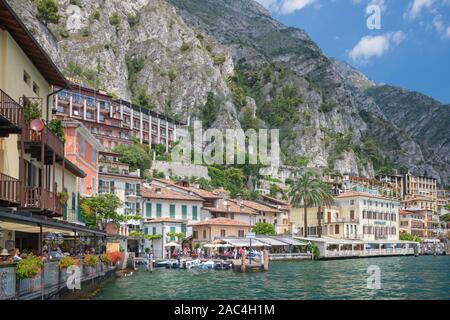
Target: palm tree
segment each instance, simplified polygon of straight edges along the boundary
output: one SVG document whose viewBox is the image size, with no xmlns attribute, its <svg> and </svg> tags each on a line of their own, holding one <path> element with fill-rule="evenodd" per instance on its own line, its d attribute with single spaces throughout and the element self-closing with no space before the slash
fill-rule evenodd
<svg viewBox="0 0 450 320">
<path fill-rule="evenodd" d="M 323 215 L 322 208 L 325 207 L 329 207 L 333 205 L 335 203 L 333 195 L 331 191 L 331 188 L 324 182 L 320 180 L 319 179 L 319 183 L 320 187 L 319 190 L 321 194 L 321 198 L 318 203 L 315 204 L 318 206 L 318 237 L 320 238 L 322 235 L 322 213 Z"/>
<path fill-rule="evenodd" d="M 333 204 L 334 200 L 329 186 L 320 179 L 317 174 L 311 172 L 307 172 L 299 177 L 297 181 L 294 182 L 289 193 L 292 205 L 300 207 L 303 206 L 304 210 L 304 237 L 308 237 L 307 228 L 307 207 L 319 206 L 319 213 L 322 206 Z M 319 217 L 319 228 L 320 230 L 321 217 Z"/>
</svg>

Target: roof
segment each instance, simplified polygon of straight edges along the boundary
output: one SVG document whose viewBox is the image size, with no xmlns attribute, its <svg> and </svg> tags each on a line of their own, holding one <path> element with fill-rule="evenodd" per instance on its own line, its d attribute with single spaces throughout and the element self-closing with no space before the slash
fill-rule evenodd
<svg viewBox="0 0 450 320">
<path fill-rule="evenodd" d="M 419 210 L 407 209 L 405 210 L 400 210 L 400 215 L 416 214 L 425 215 L 424 211 L 427 211 L 425 210 Z"/>
<path fill-rule="evenodd" d="M 64 161 L 65 163 L 65 168 L 78 177 L 84 178 L 88 175 L 85 172 L 69 160 L 66 157 Z"/>
<path fill-rule="evenodd" d="M 232 200 L 218 199 L 216 202 L 216 207 L 204 207 L 205 210 L 216 213 L 231 213 L 248 214 L 252 214 L 256 215 L 258 213 L 255 211 L 247 207 L 238 205 L 236 200 Z"/>
<path fill-rule="evenodd" d="M 277 203 L 277 204 L 286 206 L 290 206 L 290 203 L 287 201 L 279 199 L 265 195 L 263 195 L 263 198 L 269 201 Z"/>
<path fill-rule="evenodd" d="M 269 206 L 256 202 L 247 200 L 243 200 L 241 201 L 243 205 L 248 207 L 254 210 L 262 212 L 277 213 L 281 213 L 281 211 L 273 208 Z"/>
<path fill-rule="evenodd" d="M 387 198 L 381 195 L 377 195 L 366 192 L 348 191 L 336 197 L 337 198 L 357 197 L 360 196 L 360 197 L 364 197 L 380 199 L 389 200 L 389 198 Z"/>
<path fill-rule="evenodd" d="M 182 186 L 173 181 L 165 179 L 152 179 L 155 181 L 159 182 L 163 184 L 170 185 L 188 192 L 191 192 L 203 198 L 208 199 L 220 199 L 221 197 L 217 194 L 213 192 L 197 188 L 192 187 L 188 187 Z"/>
<path fill-rule="evenodd" d="M 143 222 L 146 223 L 164 223 L 162 222 L 171 223 L 184 223 L 185 221 L 181 219 L 169 218 L 156 218 L 154 219 L 147 219 Z"/>
<path fill-rule="evenodd" d="M 244 238 L 224 238 L 226 239 L 222 239 L 235 247 L 250 247 L 250 239 Z M 255 238 L 256 239 L 252 239 L 251 242 L 252 247 L 270 247 L 270 245 L 266 243 L 262 242 Z"/>
<path fill-rule="evenodd" d="M 232 219 L 222 218 L 214 218 L 216 219 L 211 219 L 195 222 L 188 225 L 191 226 L 207 226 L 211 225 L 228 226 L 250 227 L 252 227 L 252 225 L 244 222 Z"/>
<path fill-rule="evenodd" d="M 433 202 L 435 201 L 431 198 L 426 196 L 424 196 L 418 195 L 420 196 L 416 196 L 409 198 L 405 199 L 404 202 L 417 201 L 426 201 Z"/>
<path fill-rule="evenodd" d="M 151 186 L 146 185 L 141 191 L 142 197 L 150 199 L 174 200 L 187 201 L 203 201 L 203 199 L 199 197 L 194 195 L 190 195 L 180 192 L 174 190 L 170 187 L 159 186 L 149 185 Z"/>
<path fill-rule="evenodd" d="M 56 66 L 52 60 L 28 30 L 21 20 L 7 2 L 6 0 L 0 0 L 0 27 L 6 29 L 38 70 L 49 83 L 58 86 L 65 87 L 68 83 L 67 81 L 61 72 Z"/>
</svg>

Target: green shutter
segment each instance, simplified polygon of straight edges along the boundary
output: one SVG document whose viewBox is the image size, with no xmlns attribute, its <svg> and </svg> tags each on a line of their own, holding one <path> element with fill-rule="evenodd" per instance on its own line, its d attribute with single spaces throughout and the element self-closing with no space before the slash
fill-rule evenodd
<svg viewBox="0 0 450 320">
<path fill-rule="evenodd" d="M 181 227 L 181 232 L 185 234 L 186 235 L 187 231 L 186 233 L 187 229 L 187 225 L 186 224 L 182 224 Z"/>
<path fill-rule="evenodd" d="M 171 204 L 170 207 L 170 218 L 175 218 L 175 205 Z"/>
<path fill-rule="evenodd" d="M 72 210 L 76 210 L 76 197 L 75 193 L 72 193 Z"/>
<path fill-rule="evenodd" d="M 170 227 L 170 231 L 171 233 L 175 233 L 176 232 L 176 228 L 174 227 Z M 174 239 L 176 238 L 172 236 L 170 239 L 172 241 L 176 240 Z"/>
<path fill-rule="evenodd" d="M 187 218 L 187 207 L 186 205 L 182 205 L 182 219 L 186 220 Z"/>
<path fill-rule="evenodd" d="M 152 216 L 152 203 L 148 202 L 146 204 L 146 216 L 147 218 L 151 218 Z"/>
<path fill-rule="evenodd" d="M 156 205 L 157 207 L 157 218 L 161 218 L 162 216 L 162 204 L 158 204 Z"/>
<path fill-rule="evenodd" d="M 198 214 L 197 210 L 198 210 L 197 206 L 193 206 L 192 209 L 192 220 L 198 220 Z"/>
<path fill-rule="evenodd" d="M 67 204 L 68 203 L 64 204 L 64 220 L 67 221 L 68 215 L 68 208 Z"/>
</svg>

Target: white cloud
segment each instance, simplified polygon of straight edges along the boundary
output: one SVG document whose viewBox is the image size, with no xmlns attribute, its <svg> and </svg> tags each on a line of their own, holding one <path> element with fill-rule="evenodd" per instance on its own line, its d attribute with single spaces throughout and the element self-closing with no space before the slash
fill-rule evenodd
<svg viewBox="0 0 450 320">
<path fill-rule="evenodd" d="M 273 12 L 282 14 L 287 15 L 300 10 L 316 2 L 316 0 L 255 0 L 269 10 Z M 316 6 L 316 9 L 321 8 Z"/>
<path fill-rule="evenodd" d="M 354 61 L 358 63 L 368 63 L 372 58 L 376 57 L 380 57 L 387 53 L 391 49 L 401 44 L 406 38 L 406 34 L 402 31 L 398 31 L 393 33 L 392 32 L 381 35 L 375 36 L 366 36 L 361 39 L 349 53 L 349 57 Z"/>
<path fill-rule="evenodd" d="M 450 39 L 450 26 L 449 26 L 446 31 L 443 35 L 443 38 L 446 39 Z"/>
<path fill-rule="evenodd" d="M 431 9 L 434 3 L 434 0 L 413 0 L 413 1 L 409 6 L 405 16 L 406 17 L 412 20 L 413 20 L 419 17 L 424 9 Z"/>
</svg>

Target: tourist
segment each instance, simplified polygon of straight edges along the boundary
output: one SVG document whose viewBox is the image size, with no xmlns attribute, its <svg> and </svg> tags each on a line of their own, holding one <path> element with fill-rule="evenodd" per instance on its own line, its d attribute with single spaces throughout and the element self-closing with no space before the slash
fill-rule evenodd
<svg viewBox="0 0 450 320">
<path fill-rule="evenodd" d="M 7 263 L 11 263 L 10 255 L 9 254 L 7 249 L 2 249 L 0 255 L 0 263 L 6 264 Z"/>
<path fill-rule="evenodd" d="M 233 257 L 235 261 L 237 258 L 237 256 L 238 252 L 236 248 L 234 248 L 233 251 Z"/>
<path fill-rule="evenodd" d="M 23 259 L 20 256 L 19 257 L 20 253 L 19 249 L 11 249 L 10 251 L 10 255 L 13 261 L 13 262 L 17 262 Z"/>
</svg>

